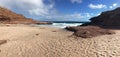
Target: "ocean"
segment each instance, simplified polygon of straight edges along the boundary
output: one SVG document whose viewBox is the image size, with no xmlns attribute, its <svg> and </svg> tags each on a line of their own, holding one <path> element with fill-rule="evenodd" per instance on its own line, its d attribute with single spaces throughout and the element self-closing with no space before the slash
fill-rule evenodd
<svg viewBox="0 0 120 57">
<path fill-rule="evenodd" d="M 50 27 L 63 28 L 64 28 L 68 26 L 76 26 L 80 25 L 84 23 L 87 23 L 85 22 L 79 22 L 67 21 L 68 22 L 64 21 L 55 21 L 51 23 L 53 23 L 54 24 L 44 25 L 37 25 L 39 26 Z"/>
</svg>

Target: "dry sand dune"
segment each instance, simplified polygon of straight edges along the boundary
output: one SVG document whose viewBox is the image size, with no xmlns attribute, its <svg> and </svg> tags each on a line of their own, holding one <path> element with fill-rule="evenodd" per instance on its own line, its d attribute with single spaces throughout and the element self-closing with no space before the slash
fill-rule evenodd
<svg viewBox="0 0 120 57">
<path fill-rule="evenodd" d="M 120 30 L 116 30 L 116 34 L 112 35 L 108 35 L 100 36 L 93 38 L 89 38 L 85 39 L 81 38 L 78 38 L 71 36 L 72 34 L 73 33 L 62 29 L 55 28 L 39 27 L 20 26 L 11 26 L 9 27 L 3 26 L 1 27 L 0 28 L 0 40 L 7 40 L 7 43 L 0 45 L 0 57 L 119 57 L 120 55 Z"/>
</svg>

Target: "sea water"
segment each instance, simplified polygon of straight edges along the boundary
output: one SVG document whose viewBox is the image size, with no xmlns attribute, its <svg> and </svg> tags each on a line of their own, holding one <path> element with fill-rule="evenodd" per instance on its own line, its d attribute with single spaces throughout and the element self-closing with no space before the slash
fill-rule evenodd
<svg viewBox="0 0 120 57">
<path fill-rule="evenodd" d="M 60 28 L 64 28 L 68 26 L 77 26 L 83 24 L 81 23 L 52 23 L 54 24 L 46 25 L 37 25 L 39 26 L 52 27 Z"/>
</svg>

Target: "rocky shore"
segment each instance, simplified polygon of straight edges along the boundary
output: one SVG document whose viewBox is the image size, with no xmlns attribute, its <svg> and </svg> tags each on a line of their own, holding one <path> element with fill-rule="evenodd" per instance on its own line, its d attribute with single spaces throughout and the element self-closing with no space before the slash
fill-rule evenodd
<svg viewBox="0 0 120 57">
<path fill-rule="evenodd" d="M 82 24 L 81 26 L 73 27 L 66 27 L 66 29 L 74 32 L 74 36 L 75 35 L 79 37 L 88 38 L 97 36 L 102 35 L 110 34 L 114 34 L 114 32 L 110 30 L 115 29 L 120 29 L 120 7 L 117 8 L 113 10 L 103 12 L 98 16 L 94 17 L 89 20 L 92 22 Z"/>
<path fill-rule="evenodd" d="M 113 27 L 117 26 L 115 27 L 120 26 L 120 7 L 116 8 L 116 9 L 103 12 L 98 16 L 94 17 L 90 19 L 91 22 L 83 24 L 82 26 L 83 26 L 86 25 L 84 26 L 91 25 L 103 27 L 108 26 L 106 27 L 110 27 L 115 26 Z"/>
</svg>

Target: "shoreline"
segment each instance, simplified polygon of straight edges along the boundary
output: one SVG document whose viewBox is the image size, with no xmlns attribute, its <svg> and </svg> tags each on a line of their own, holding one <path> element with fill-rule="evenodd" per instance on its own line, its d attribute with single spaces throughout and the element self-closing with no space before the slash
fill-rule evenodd
<svg viewBox="0 0 120 57">
<path fill-rule="evenodd" d="M 82 24 L 83 23 L 52 23 L 54 24 L 42 25 L 34 25 L 37 26 L 47 27 L 60 28 L 65 28 L 69 26 L 78 26 Z"/>
</svg>

